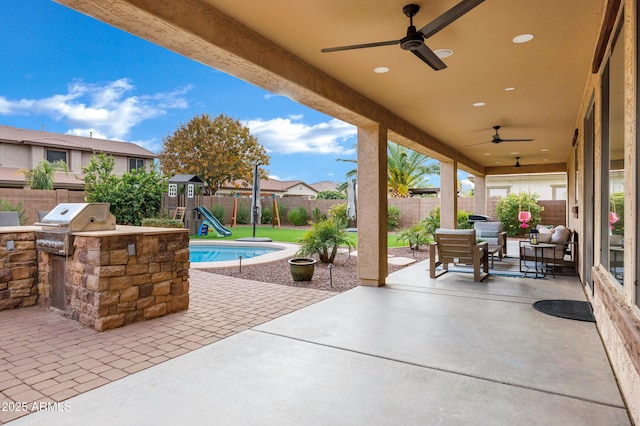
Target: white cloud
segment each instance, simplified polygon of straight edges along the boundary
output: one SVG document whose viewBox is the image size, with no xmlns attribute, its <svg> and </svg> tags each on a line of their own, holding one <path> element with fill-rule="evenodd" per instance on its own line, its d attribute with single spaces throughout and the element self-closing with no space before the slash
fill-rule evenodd
<svg viewBox="0 0 640 426">
<path fill-rule="evenodd" d="M 46 115 L 56 120 L 64 120 L 74 127 L 69 133 L 87 135 L 91 130 L 95 138 L 99 135 L 107 139 L 117 139 L 124 140 L 132 128 L 144 121 L 165 114 L 168 109 L 187 109 L 187 102 L 183 95 L 192 89 L 190 85 L 172 92 L 138 96 L 132 95 L 136 88 L 128 79 L 125 78 L 99 85 L 76 81 L 69 85 L 67 93 L 54 95 L 41 99 L 30 99 L 10 100 L 0 96 L 0 115 L 29 115 L 35 113 Z"/>
<path fill-rule="evenodd" d="M 269 120 L 256 119 L 247 121 L 246 125 L 250 128 L 252 134 L 258 138 L 259 143 L 266 147 L 268 152 L 282 154 L 309 153 L 324 155 L 349 155 L 354 153 L 353 142 L 349 140 L 356 136 L 356 127 L 335 119 L 313 125 L 308 125 L 301 122 L 293 122 L 291 117 L 287 118 L 277 118 Z M 344 142 L 348 142 L 348 147 L 343 146 Z"/>
<path fill-rule="evenodd" d="M 474 183 L 472 182 L 468 179 L 463 179 L 461 182 L 463 186 L 471 188 L 474 188 Z"/>
<path fill-rule="evenodd" d="M 78 128 L 68 130 L 66 134 L 85 137 L 91 137 L 99 139 L 108 139 L 107 135 L 103 134 L 99 130 L 92 128 L 84 129 Z"/>
</svg>

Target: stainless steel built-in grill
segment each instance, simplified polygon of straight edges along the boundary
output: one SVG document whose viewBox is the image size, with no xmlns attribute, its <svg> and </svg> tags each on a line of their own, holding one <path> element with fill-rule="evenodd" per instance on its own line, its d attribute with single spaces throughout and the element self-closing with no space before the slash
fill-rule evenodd
<svg viewBox="0 0 640 426">
<path fill-rule="evenodd" d="M 116 219 L 109 211 L 110 203 L 62 203 L 57 206 L 44 217 L 41 222 L 35 224 L 43 229 L 36 232 L 36 249 L 58 255 L 71 255 L 73 251 L 73 232 L 91 231 L 112 230 L 116 229 Z"/>
</svg>

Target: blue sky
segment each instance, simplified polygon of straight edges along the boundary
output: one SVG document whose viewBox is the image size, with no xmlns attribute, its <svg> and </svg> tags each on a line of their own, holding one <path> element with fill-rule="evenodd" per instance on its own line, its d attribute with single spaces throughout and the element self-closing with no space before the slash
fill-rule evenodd
<svg viewBox="0 0 640 426">
<path fill-rule="evenodd" d="M 245 123 L 272 157 L 268 169 L 272 178 L 283 180 L 302 180 L 309 183 L 326 180 L 344 181 L 344 174 L 354 165 L 336 161 L 337 158 L 355 158 L 356 129 L 352 126 L 181 56 L 48 0 L 1 0 L 0 5 L 0 27 L 2 31 L 0 46 L 0 124 L 36 130 L 43 128 L 47 131 L 97 137 L 134 142 L 158 154 L 162 148 L 162 140 L 196 115 L 207 113 L 213 117 L 223 113 Z M 437 187 L 439 180 L 435 177 L 428 182 Z"/>
</svg>

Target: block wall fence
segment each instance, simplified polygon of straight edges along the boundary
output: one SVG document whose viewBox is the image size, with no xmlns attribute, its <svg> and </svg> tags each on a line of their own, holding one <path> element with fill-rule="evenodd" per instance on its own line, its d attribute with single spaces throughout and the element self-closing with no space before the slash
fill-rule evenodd
<svg viewBox="0 0 640 426">
<path fill-rule="evenodd" d="M 40 190 L 0 188 L 0 198 L 14 204 L 21 202 L 28 218 L 26 225 L 31 225 L 38 221 L 38 211 L 47 211 L 52 209 L 60 203 L 77 203 L 84 202 L 84 195 L 83 191 L 61 190 Z M 440 198 L 407 198 L 403 199 L 388 199 L 389 205 L 398 207 L 401 213 L 399 227 L 407 227 L 419 221 L 428 216 L 431 210 L 440 205 Z M 346 203 L 346 200 L 312 200 L 293 197 L 277 198 L 278 205 L 290 210 L 303 206 L 310 214 L 316 207 L 325 215 L 333 204 Z M 545 224 L 566 225 L 566 200 L 538 200 L 539 204 L 544 208 L 541 222 Z M 224 224 L 230 224 L 235 201 L 235 197 L 229 197 L 213 195 L 201 197 L 203 206 L 211 210 L 215 206 L 221 206 L 225 211 Z M 459 197 L 458 202 L 458 209 L 474 214 L 474 199 L 470 197 Z M 500 197 L 490 197 L 487 202 L 487 214 L 495 221 L 495 206 Z M 240 197 L 237 204 L 243 208 L 250 209 L 251 203 L 250 197 Z M 262 207 L 272 209 L 273 200 L 265 196 L 262 200 Z M 292 225 L 286 217 L 281 217 L 281 224 L 286 225 Z M 167 206 L 165 193 L 163 200 L 163 206 Z"/>
</svg>

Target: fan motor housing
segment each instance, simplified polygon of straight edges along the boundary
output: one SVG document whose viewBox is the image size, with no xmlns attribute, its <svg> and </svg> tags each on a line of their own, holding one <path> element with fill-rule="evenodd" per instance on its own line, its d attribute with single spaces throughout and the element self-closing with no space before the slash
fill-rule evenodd
<svg viewBox="0 0 640 426">
<path fill-rule="evenodd" d="M 417 32 L 411 35 L 408 35 L 402 39 L 401 38 L 400 44 L 401 48 L 405 50 L 416 50 L 420 48 L 420 47 L 424 45 L 424 38 L 421 34 Z"/>
</svg>

